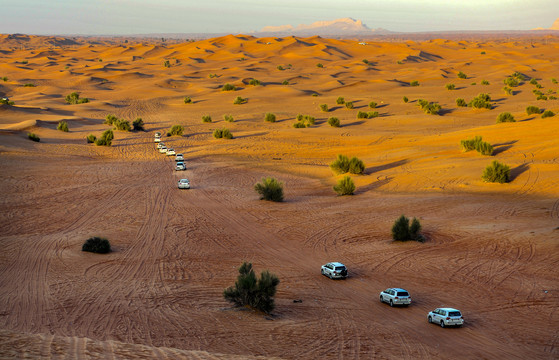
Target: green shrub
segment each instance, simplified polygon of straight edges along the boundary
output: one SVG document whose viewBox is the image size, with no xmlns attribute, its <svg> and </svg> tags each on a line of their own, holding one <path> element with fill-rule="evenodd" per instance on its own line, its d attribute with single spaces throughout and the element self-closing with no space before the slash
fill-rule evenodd
<svg viewBox="0 0 559 360">
<path fill-rule="evenodd" d="M 482 51 L 481 54 L 484 55 L 487 53 L 484 51 Z"/>
<path fill-rule="evenodd" d="M 338 154 L 337 159 L 329 165 L 332 171 L 338 174 L 348 173 L 357 174 L 362 174 L 365 168 L 364 163 L 360 160 L 358 158 L 354 157 L 350 159 L 344 155 Z"/>
<path fill-rule="evenodd" d="M 340 105 L 344 104 L 345 103 L 345 99 L 342 97 L 338 97 L 336 101 L 337 104 Z"/>
<path fill-rule="evenodd" d="M 474 86 L 478 84 L 476 82 L 472 82 L 471 85 Z"/>
<path fill-rule="evenodd" d="M 253 80 L 252 78 L 249 82 L 249 85 L 256 86 L 261 85 L 261 82 L 258 80 L 253 78 Z"/>
<path fill-rule="evenodd" d="M 95 143 L 96 139 L 96 136 L 92 134 L 89 134 L 87 137 L 87 143 Z"/>
<path fill-rule="evenodd" d="M 340 120 L 336 117 L 330 117 L 328 120 L 328 124 L 332 127 L 340 127 Z"/>
<path fill-rule="evenodd" d="M 497 123 L 508 122 L 515 122 L 514 116 L 509 112 L 502 112 L 504 113 L 500 113 L 497 118 Z"/>
<path fill-rule="evenodd" d="M 525 81 L 526 79 L 526 77 L 521 73 L 517 71 L 518 72 L 514 72 L 511 76 L 519 80 L 520 81 Z"/>
<path fill-rule="evenodd" d="M 320 104 L 320 107 L 321 111 L 326 112 L 328 112 L 329 111 L 328 106 L 327 104 Z"/>
<path fill-rule="evenodd" d="M 422 99 L 418 99 L 417 101 L 417 105 L 423 109 L 425 107 L 430 103 L 426 100 Z"/>
<path fill-rule="evenodd" d="M 28 133 L 28 138 L 33 141 L 38 142 L 40 142 L 40 137 L 37 135 L 33 133 Z"/>
<path fill-rule="evenodd" d="M 499 162 L 495 160 L 483 171 L 482 179 L 487 182 L 491 182 L 504 183 L 509 181 L 510 177 L 510 168 L 506 165 Z"/>
<path fill-rule="evenodd" d="M 131 126 L 129 122 L 129 121 L 122 119 L 118 119 L 114 121 L 113 120 L 113 125 L 116 130 L 125 131 L 129 131 L 131 130 Z"/>
<path fill-rule="evenodd" d="M 223 114 L 223 119 L 227 122 L 234 122 L 234 119 L 232 115 L 226 115 L 228 114 L 224 115 Z"/>
<path fill-rule="evenodd" d="M 203 115 L 202 117 L 202 121 L 205 123 L 211 123 L 212 121 L 212 119 L 210 115 Z"/>
<path fill-rule="evenodd" d="M 536 86 L 535 84 L 536 88 L 540 89 L 544 87 L 540 84 L 536 84 Z"/>
<path fill-rule="evenodd" d="M 285 69 L 280 65 L 278 65 L 277 68 L 278 70 L 282 71 Z"/>
<path fill-rule="evenodd" d="M 404 96 L 403 99 L 404 103 L 407 103 L 409 101 L 408 97 Z"/>
<path fill-rule="evenodd" d="M 482 80 L 481 84 L 484 85 L 490 85 L 489 81 L 485 80 Z"/>
<path fill-rule="evenodd" d="M 537 80 L 533 78 L 533 79 L 530 80 L 530 84 L 535 85 L 539 84 L 538 83 Z"/>
<path fill-rule="evenodd" d="M 402 215 L 395 221 L 391 230 L 392 234 L 393 240 L 398 241 L 404 241 L 413 240 L 423 242 L 424 238 L 420 233 L 421 225 L 418 219 L 414 217 L 414 218 L 410 227 L 408 218 Z"/>
<path fill-rule="evenodd" d="M 294 128 L 305 128 L 307 127 L 305 123 L 301 122 L 295 122 L 293 125 Z"/>
<path fill-rule="evenodd" d="M 240 105 L 238 104 L 243 104 L 247 102 L 248 102 L 248 98 L 242 98 L 241 96 L 237 96 L 235 99 L 233 104 Z"/>
<path fill-rule="evenodd" d="M 36 85 L 32 83 L 26 83 L 22 86 L 27 87 L 36 87 Z"/>
<path fill-rule="evenodd" d="M 288 80 L 284 80 L 282 83 L 282 85 L 289 85 L 289 81 Z"/>
<path fill-rule="evenodd" d="M 544 95 L 540 95 L 535 99 L 538 100 L 543 100 L 547 101 L 548 99 L 548 97 Z"/>
<path fill-rule="evenodd" d="M 482 137 L 480 136 L 475 136 L 473 139 L 461 140 L 461 145 L 462 151 L 466 152 L 468 151 L 475 150 L 477 145 L 478 144 L 482 142 Z"/>
<path fill-rule="evenodd" d="M 109 129 L 102 133 L 101 137 L 95 140 L 95 144 L 98 146 L 111 146 L 112 144 L 112 140 L 114 139 L 114 135 L 113 130 Z"/>
<path fill-rule="evenodd" d="M 170 61 L 168 60 L 164 60 L 164 67 L 168 68 L 172 65 L 170 65 Z"/>
<path fill-rule="evenodd" d="M 69 130 L 68 125 L 66 121 L 60 121 L 57 126 L 57 130 L 63 131 L 64 132 L 68 132 Z"/>
<path fill-rule="evenodd" d="M 503 86 L 503 91 L 508 95 L 514 95 L 512 88 L 510 88 L 506 86 L 504 88 Z"/>
<path fill-rule="evenodd" d="M 553 96 L 549 96 L 549 100 L 557 100 L 557 97 L 552 95 Z"/>
<path fill-rule="evenodd" d="M 536 106 L 529 106 L 526 108 L 526 112 L 528 115 L 533 114 L 540 114 L 541 112 L 540 108 Z"/>
<path fill-rule="evenodd" d="M 270 313 L 275 307 L 274 298 L 277 286 L 280 282 L 278 277 L 266 270 L 262 272 L 259 279 L 256 278 L 251 263 L 244 262 L 239 269 L 239 274 L 234 285 L 224 290 L 223 295 L 226 300 L 240 307 L 247 306 L 265 313 Z"/>
<path fill-rule="evenodd" d="M 377 107 L 378 104 L 375 102 L 373 101 L 369 103 L 369 108 L 373 109 Z"/>
<path fill-rule="evenodd" d="M 310 95 L 313 97 L 317 97 L 320 95 L 318 93 L 314 93 Z"/>
<path fill-rule="evenodd" d="M 416 80 L 414 81 L 412 81 L 408 84 L 411 86 L 418 86 L 420 85 L 418 81 Z"/>
<path fill-rule="evenodd" d="M 7 82 L 8 80 L 9 79 L 5 76 L 1 78 L 4 82 Z"/>
<path fill-rule="evenodd" d="M 371 111 L 367 112 L 368 119 L 369 118 L 374 118 L 379 116 L 379 113 L 377 111 L 371 112 L 373 111 Z"/>
<path fill-rule="evenodd" d="M 338 182 L 333 188 L 336 193 L 341 196 L 348 195 L 353 195 L 355 190 L 355 185 L 352 179 L 348 176 L 344 176 L 343 178 L 338 181 Z"/>
<path fill-rule="evenodd" d="M 486 142 L 481 142 L 477 145 L 476 149 L 481 155 L 490 156 L 492 155 L 494 150 L 492 145 Z"/>
<path fill-rule="evenodd" d="M 297 122 L 293 126 L 296 128 L 302 128 L 309 127 L 315 124 L 315 119 L 314 117 L 310 115 L 306 115 L 298 114 L 296 118 Z"/>
<path fill-rule="evenodd" d="M 224 84 L 221 90 L 224 91 L 235 91 L 236 89 L 236 87 L 234 85 L 227 83 L 225 84 Z"/>
<path fill-rule="evenodd" d="M 438 104 L 432 103 L 430 103 L 423 107 L 423 109 L 426 114 L 437 115 L 438 115 L 440 110 L 441 110 L 441 106 Z"/>
<path fill-rule="evenodd" d="M 362 174 L 365 169 L 365 165 L 364 165 L 363 161 L 362 161 L 356 157 L 352 157 L 349 161 L 349 163 L 348 172 L 352 174 Z"/>
<path fill-rule="evenodd" d="M 268 122 L 272 122 L 272 123 L 276 121 L 276 115 L 272 113 L 266 113 L 264 119 L 264 120 Z"/>
<path fill-rule="evenodd" d="M 73 92 L 65 97 L 65 101 L 69 104 L 75 104 L 88 103 L 90 99 L 86 98 L 81 98 L 80 100 L 80 96 L 77 92 Z"/>
<path fill-rule="evenodd" d="M 493 108 L 490 102 L 491 99 L 489 95 L 484 93 L 480 93 L 480 94 L 473 99 L 472 99 L 468 105 L 469 106 L 473 108 L 480 109 L 484 108 L 489 109 Z"/>
<path fill-rule="evenodd" d="M 456 105 L 460 107 L 466 107 L 467 105 L 466 101 L 465 100 L 461 98 L 457 98 L 456 101 Z"/>
<path fill-rule="evenodd" d="M 215 129 L 213 135 L 216 139 L 223 138 L 228 139 L 232 139 L 233 137 L 232 133 L 227 129 L 225 128 L 223 129 Z"/>
<path fill-rule="evenodd" d="M 187 104 L 191 104 L 192 102 L 192 101 L 191 97 L 188 97 L 188 96 L 184 98 L 184 103 Z"/>
<path fill-rule="evenodd" d="M 319 68 L 323 68 L 324 67 L 322 63 L 318 63 L 316 66 Z"/>
<path fill-rule="evenodd" d="M 144 123 L 142 119 L 142 118 L 139 117 L 135 119 L 132 124 L 134 132 L 135 131 L 144 131 Z"/>
<path fill-rule="evenodd" d="M 265 177 L 267 178 L 262 178 L 262 182 L 255 184 L 254 188 L 256 192 L 260 194 L 260 200 L 266 200 L 270 201 L 279 202 L 283 201 L 283 184 L 274 178 L 270 177 Z"/>
<path fill-rule="evenodd" d="M 172 135 L 182 136 L 184 131 L 184 127 L 180 125 L 176 124 L 177 125 L 173 125 L 168 132 L 168 136 L 174 136 Z"/>
<path fill-rule="evenodd" d="M 111 249 L 109 241 L 105 238 L 97 237 L 92 237 L 88 239 L 85 242 L 82 247 L 82 251 L 97 253 L 104 254 L 108 253 L 112 250 Z"/>
<path fill-rule="evenodd" d="M 12 106 L 16 103 L 13 101 L 11 101 L 7 98 L 0 98 L 0 104 L 4 104 Z"/>
<path fill-rule="evenodd" d="M 118 118 L 114 115 L 110 114 L 108 115 L 107 115 L 105 119 L 104 124 L 113 125 L 114 122 L 118 120 Z"/>
<path fill-rule="evenodd" d="M 366 64 L 369 64 L 369 61 L 367 59 L 363 59 L 362 62 Z"/>
<path fill-rule="evenodd" d="M 543 112 L 541 116 L 543 118 L 551 117 L 555 116 L 555 113 L 554 112 L 550 110 L 547 110 Z"/>
<path fill-rule="evenodd" d="M 345 107 L 348 109 L 353 109 L 354 107 L 354 105 L 352 101 L 347 101 L 349 102 L 345 102 Z"/>
<path fill-rule="evenodd" d="M 446 84 L 446 89 L 449 90 L 455 90 L 455 84 Z"/>
<path fill-rule="evenodd" d="M 467 75 L 461 71 L 457 74 L 458 78 L 464 79 L 467 79 Z"/>
<path fill-rule="evenodd" d="M 517 78 L 510 76 L 506 78 L 505 77 L 504 81 L 503 81 L 506 86 L 511 87 L 515 87 L 519 85 L 519 81 Z"/>
<path fill-rule="evenodd" d="M 357 118 L 359 119 L 366 118 L 364 119 L 368 118 L 368 116 L 367 112 L 359 111 L 357 114 Z"/>
<path fill-rule="evenodd" d="M 554 84 L 558 84 L 558 82 L 555 78 L 551 78 L 552 83 Z"/>
</svg>

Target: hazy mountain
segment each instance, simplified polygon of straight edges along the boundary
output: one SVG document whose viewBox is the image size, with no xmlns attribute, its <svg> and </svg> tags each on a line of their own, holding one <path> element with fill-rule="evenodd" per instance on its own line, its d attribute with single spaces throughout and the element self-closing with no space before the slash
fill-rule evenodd
<svg viewBox="0 0 559 360">
<path fill-rule="evenodd" d="M 356 20 L 351 18 L 343 18 L 330 21 L 318 21 L 311 24 L 310 25 L 302 24 L 295 27 L 291 25 L 271 26 L 264 27 L 260 32 L 261 34 L 278 35 L 293 35 L 302 36 L 325 35 L 379 35 L 392 33 L 391 31 L 381 28 L 375 29 L 371 29 L 360 20 Z"/>
</svg>

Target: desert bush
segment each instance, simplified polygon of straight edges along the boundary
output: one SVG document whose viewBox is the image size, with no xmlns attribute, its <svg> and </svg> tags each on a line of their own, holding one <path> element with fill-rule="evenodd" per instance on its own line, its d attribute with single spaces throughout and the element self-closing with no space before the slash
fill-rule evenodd
<svg viewBox="0 0 559 360">
<path fill-rule="evenodd" d="M 359 119 L 368 118 L 368 116 L 367 112 L 359 111 L 357 114 L 357 118 Z"/>
<path fill-rule="evenodd" d="M 343 178 L 338 181 L 338 182 L 333 188 L 336 193 L 341 196 L 348 195 L 353 195 L 355 190 L 355 185 L 353 181 L 350 176 L 344 176 Z"/>
<path fill-rule="evenodd" d="M 225 84 L 224 84 L 221 90 L 224 91 L 235 91 L 236 89 L 236 87 L 234 85 L 227 83 Z"/>
<path fill-rule="evenodd" d="M 558 84 L 558 82 L 555 78 L 551 78 L 552 83 L 554 84 Z"/>
<path fill-rule="evenodd" d="M 40 142 L 40 137 L 37 135 L 33 133 L 28 133 L 28 138 L 33 141 L 36 142 Z"/>
<path fill-rule="evenodd" d="M 328 120 L 328 124 L 332 127 L 340 127 L 340 120 L 336 117 L 330 117 Z"/>
<path fill-rule="evenodd" d="M 226 115 L 228 114 L 224 115 L 223 116 L 224 121 L 229 122 L 234 122 L 234 119 L 232 115 Z"/>
<path fill-rule="evenodd" d="M 543 118 L 551 117 L 555 116 L 555 113 L 554 112 L 550 110 L 547 110 L 543 112 L 541 116 Z"/>
<path fill-rule="evenodd" d="M 131 126 L 129 121 L 122 119 L 118 119 L 114 121 L 113 120 L 113 125 L 116 130 L 125 131 L 129 131 L 131 130 Z"/>
<path fill-rule="evenodd" d="M 517 71 L 515 72 L 511 75 L 511 76 L 519 80 L 520 81 L 525 81 L 526 79 L 526 77 L 521 73 Z"/>
<path fill-rule="evenodd" d="M 500 163 L 495 159 L 491 164 L 492 165 L 487 166 L 482 175 L 482 179 L 487 182 L 491 182 L 504 183 L 510 181 L 510 169 L 507 165 Z"/>
<path fill-rule="evenodd" d="M 526 108 L 526 112 L 528 115 L 533 114 L 540 114 L 541 112 L 540 108 L 536 106 L 529 106 Z"/>
<path fill-rule="evenodd" d="M 249 85 L 256 86 L 261 85 L 261 82 L 258 80 L 253 78 L 253 80 L 252 78 L 249 82 Z"/>
<path fill-rule="evenodd" d="M 418 99 L 417 101 L 417 105 L 422 108 L 423 108 L 429 104 L 430 103 L 426 100 L 422 99 Z"/>
<path fill-rule="evenodd" d="M 232 133 L 228 129 L 224 128 L 225 129 L 215 129 L 213 133 L 214 138 L 219 139 L 219 138 L 232 139 L 233 137 Z"/>
<path fill-rule="evenodd" d="M 352 174 L 362 174 L 365 169 L 365 165 L 364 165 L 363 161 L 362 161 L 356 157 L 352 157 L 349 161 L 348 172 Z"/>
<path fill-rule="evenodd" d="M 344 97 L 338 97 L 336 101 L 336 102 L 338 105 L 342 105 L 345 104 L 345 100 Z"/>
<path fill-rule="evenodd" d="M 548 99 L 548 97 L 544 95 L 541 95 L 537 96 L 536 100 L 543 100 L 547 101 Z"/>
<path fill-rule="evenodd" d="M 535 85 L 539 84 L 538 83 L 536 79 L 533 78 L 530 80 L 530 84 Z"/>
<path fill-rule="evenodd" d="M 210 115 L 203 115 L 202 117 L 202 121 L 205 123 L 211 123 L 212 121 L 212 119 Z"/>
<path fill-rule="evenodd" d="M 420 85 L 418 81 L 416 80 L 414 81 L 412 81 L 408 84 L 411 86 L 418 86 Z"/>
<path fill-rule="evenodd" d="M 11 106 L 15 104 L 15 102 L 13 101 L 11 101 L 7 98 L 0 98 L 0 104 L 4 104 L 9 105 Z"/>
<path fill-rule="evenodd" d="M 407 103 L 409 101 L 408 97 L 404 96 L 403 99 L 404 103 Z"/>
<path fill-rule="evenodd" d="M 95 140 L 95 144 L 98 146 L 111 146 L 112 144 L 112 140 L 114 139 L 114 135 L 113 130 L 109 129 L 102 133 L 101 137 Z"/>
<path fill-rule="evenodd" d="M 26 83 L 22 86 L 27 87 L 36 87 L 36 85 L 32 83 Z"/>
<path fill-rule="evenodd" d="M 426 114 L 437 115 L 438 115 L 440 110 L 441 110 L 441 106 L 438 104 L 432 103 L 430 103 L 423 107 L 423 109 Z"/>
<path fill-rule="evenodd" d="M 284 80 L 282 83 L 282 85 L 289 85 L 289 81 L 288 80 Z"/>
<path fill-rule="evenodd" d="M 8 77 L 5 76 L 1 78 L 4 82 L 7 82 L 8 81 Z"/>
<path fill-rule="evenodd" d="M 457 74 L 458 78 L 464 79 L 467 79 L 467 75 L 461 71 Z"/>
<path fill-rule="evenodd" d="M 111 249 L 109 241 L 105 238 L 97 237 L 92 237 L 88 239 L 87 239 L 85 243 L 82 245 L 82 251 L 97 253 L 102 254 L 108 253 L 112 250 Z"/>
<path fill-rule="evenodd" d="M 326 112 L 328 112 L 329 111 L 328 106 L 327 104 L 321 104 L 320 107 L 321 111 Z"/>
<path fill-rule="evenodd" d="M 283 71 L 284 70 L 283 66 L 279 65 L 277 67 L 278 70 Z"/>
<path fill-rule="evenodd" d="M 551 96 L 549 96 L 549 100 L 557 100 L 557 97 L 553 95 Z"/>
<path fill-rule="evenodd" d="M 395 222 L 391 230 L 392 234 L 393 240 L 398 241 L 404 241 L 413 240 L 423 242 L 424 238 L 420 233 L 421 225 L 418 219 L 414 217 L 414 218 L 410 227 L 409 219 L 405 215 L 401 215 Z"/>
<path fill-rule="evenodd" d="M 187 96 L 188 97 L 185 97 L 183 101 L 184 101 L 185 104 L 191 104 L 192 102 L 192 101 L 191 97 Z"/>
<path fill-rule="evenodd" d="M 274 178 L 270 177 L 265 177 L 267 178 L 262 178 L 262 182 L 255 184 L 254 188 L 256 192 L 260 194 L 260 200 L 266 200 L 270 201 L 279 202 L 283 201 L 283 184 Z"/>
<path fill-rule="evenodd" d="M 226 300 L 240 307 L 247 306 L 265 313 L 270 313 L 275 308 L 274 297 L 276 293 L 276 288 L 280 281 L 278 277 L 266 270 L 262 272 L 259 279 L 255 276 L 251 263 L 245 262 L 239 267 L 239 274 L 234 285 L 224 290 L 223 295 Z"/>
<path fill-rule="evenodd" d="M 506 86 L 504 88 L 503 86 L 503 91 L 508 95 L 514 95 L 512 88 L 510 88 Z"/>
<path fill-rule="evenodd" d="M 315 124 L 315 119 L 314 117 L 310 115 L 306 115 L 298 114 L 296 118 L 297 122 L 293 125 L 296 128 L 304 128 L 309 127 Z"/>
<path fill-rule="evenodd" d="M 178 124 L 176 124 L 171 127 L 167 134 L 169 136 L 177 135 L 178 136 L 182 136 L 184 131 L 184 127 Z"/>
<path fill-rule="evenodd" d="M 478 84 L 476 82 L 472 82 L 471 85 L 474 86 Z"/>
<path fill-rule="evenodd" d="M 369 64 L 369 61 L 367 59 L 363 59 L 362 62 L 366 64 Z"/>
<path fill-rule="evenodd" d="M 480 136 L 475 136 L 473 139 L 461 140 L 461 145 L 462 151 L 466 152 L 468 151 L 475 150 L 477 145 L 478 144 L 482 142 L 482 137 Z"/>
<path fill-rule="evenodd" d="M 379 116 L 379 113 L 376 111 L 372 112 L 374 111 L 371 111 L 367 112 L 368 119 L 369 118 L 374 118 Z"/>
<path fill-rule="evenodd" d="M 484 108 L 489 109 L 493 108 L 490 102 L 491 99 L 489 95 L 484 93 L 480 93 L 480 94 L 473 99 L 472 99 L 468 105 L 469 106 L 473 108 L 480 109 Z"/>
<path fill-rule="evenodd" d="M 490 85 L 489 81 L 485 80 L 482 80 L 481 83 L 483 85 Z"/>
<path fill-rule="evenodd" d="M 492 145 L 486 142 L 479 142 L 481 143 L 477 144 L 476 149 L 481 155 L 490 156 L 492 155 L 494 150 Z"/>
<path fill-rule="evenodd" d="M 519 85 L 519 81 L 517 78 L 510 76 L 506 78 L 505 77 L 504 81 L 503 81 L 506 86 L 511 87 L 515 87 Z"/>
<path fill-rule="evenodd" d="M 316 66 L 319 68 L 323 68 L 324 67 L 322 63 L 318 63 Z"/>
<path fill-rule="evenodd" d="M 373 101 L 369 103 L 369 108 L 373 109 L 377 107 L 378 104 L 375 102 Z"/>
<path fill-rule="evenodd" d="M 264 120 L 268 122 L 272 122 L 272 123 L 276 121 L 276 115 L 272 113 L 266 113 L 264 119 Z"/>
<path fill-rule="evenodd" d="M 69 104 L 75 104 L 88 103 L 90 99 L 86 98 L 81 98 L 80 100 L 80 96 L 77 92 L 73 92 L 65 97 L 65 101 Z"/>
<path fill-rule="evenodd" d="M 247 102 L 248 102 L 248 98 L 242 98 L 241 96 L 237 96 L 234 101 L 233 104 L 240 105 L 238 104 L 243 104 Z"/>
<path fill-rule="evenodd" d="M 533 90 L 532 90 L 534 95 L 542 95 L 544 94 L 540 91 L 535 89 Z"/>
<path fill-rule="evenodd" d="M 486 53 L 487 52 L 483 51 L 479 54 L 485 55 Z"/>
<path fill-rule="evenodd" d="M 446 84 L 446 89 L 449 90 L 455 90 L 455 84 Z"/>
<path fill-rule="evenodd" d="M 308 127 L 304 124 L 306 123 L 300 122 L 295 122 L 293 125 L 294 128 L 305 128 Z"/>
<path fill-rule="evenodd" d="M 499 114 L 497 118 L 497 123 L 508 122 L 515 122 L 514 116 L 509 112 L 503 112 Z"/>
<path fill-rule="evenodd" d="M 338 154 L 337 159 L 329 165 L 332 171 L 338 174 L 348 173 L 357 174 L 362 174 L 365 168 L 364 164 L 361 160 L 356 157 L 352 157 L 350 160 L 346 155 Z"/>
<path fill-rule="evenodd" d="M 538 83 L 539 84 L 534 85 L 536 86 L 536 88 L 540 89 L 544 87 L 542 85 Z"/>
<path fill-rule="evenodd" d="M 68 132 L 69 130 L 68 125 L 66 121 L 60 121 L 57 126 L 57 130 L 63 131 L 64 132 Z"/>
<path fill-rule="evenodd" d="M 317 93 L 312 93 L 311 96 L 313 97 L 317 97 L 320 95 Z"/>
<path fill-rule="evenodd" d="M 118 119 L 115 115 L 109 114 L 108 114 L 105 119 L 104 124 L 113 125 L 114 122 L 118 120 Z"/>
<path fill-rule="evenodd" d="M 169 68 L 171 65 L 169 60 L 164 60 L 164 67 Z"/>
<path fill-rule="evenodd" d="M 132 124 L 134 132 L 135 131 L 144 131 L 144 123 L 142 118 L 139 117 L 135 119 Z"/>
<path fill-rule="evenodd" d="M 352 101 L 347 101 L 349 102 L 345 102 L 345 107 L 348 109 L 353 109 L 354 107 L 354 105 Z"/>
<path fill-rule="evenodd" d="M 456 105 L 460 107 L 466 107 L 467 105 L 466 101 L 465 100 L 461 98 L 457 98 L 456 101 Z"/>
<path fill-rule="evenodd" d="M 92 134 L 89 134 L 87 137 L 87 143 L 95 143 L 96 139 L 96 136 Z"/>
</svg>

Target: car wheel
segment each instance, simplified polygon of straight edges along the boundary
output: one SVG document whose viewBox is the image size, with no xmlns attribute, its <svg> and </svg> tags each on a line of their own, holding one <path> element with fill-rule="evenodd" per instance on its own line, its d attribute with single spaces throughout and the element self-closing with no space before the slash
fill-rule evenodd
<svg viewBox="0 0 559 360">
<path fill-rule="evenodd" d="M 333 279 L 332 273 L 329 273 L 328 275 L 330 279 Z"/>
<path fill-rule="evenodd" d="M 380 302 L 383 303 L 384 301 L 383 302 L 383 298 L 384 297 L 380 296 Z"/>
<path fill-rule="evenodd" d="M 321 269 L 321 274 L 324 275 L 325 275 L 324 270 L 325 269 Z"/>
<path fill-rule="evenodd" d="M 441 320 L 440 325 L 442 328 L 445 328 L 444 320 Z"/>
<path fill-rule="evenodd" d="M 428 318 L 428 322 L 431 323 L 432 323 L 432 318 L 430 315 Z"/>
<path fill-rule="evenodd" d="M 390 300 L 390 303 L 389 303 L 392 308 L 394 305 L 392 300 Z"/>
</svg>

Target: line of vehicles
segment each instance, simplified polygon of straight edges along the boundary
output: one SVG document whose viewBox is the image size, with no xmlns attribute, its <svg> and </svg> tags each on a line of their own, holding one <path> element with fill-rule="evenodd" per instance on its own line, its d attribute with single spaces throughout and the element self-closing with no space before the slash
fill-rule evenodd
<svg viewBox="0 0 559 360">
<path fill-rule="evenodd" d="M 441 307 L 429 312 L 427 316 L 428 322 L 440 325 L 443 328 L 450 326 L 461 327 L 464 323 L 464 319 L 459 309 Z M 407 290 L 400 288 L 388 288 L 388 289 L 381 291 L 379 298 L 381 303 L 386 303 L 393 307 L 397 305 L 409 306 L 412 301 L 411 296 Z M 337 262 L 330 262 L 321 266 L 321 274 L 330 278 L 331 279 L 346 279 L 348 276 L 348 272 L 347 268 L 343 263 Z"/>
<path fill-rule="evenodd" d="M 175 171 L 186 171 L 186 165 L 184 161 L 184 157 L 182 153 L 176 153 L 173 148 L 168 148 L 163 141 L 161 141 L 161 132 L 156 132 L 154 136 L 154 143 L 157 143 L 156 147 L 160 153 L 164 154 L 168 156 L 175 156 Z M 190 189 L 190 181 L 185 178 L 178 180 L 178 189 Z"/>
</svg>

